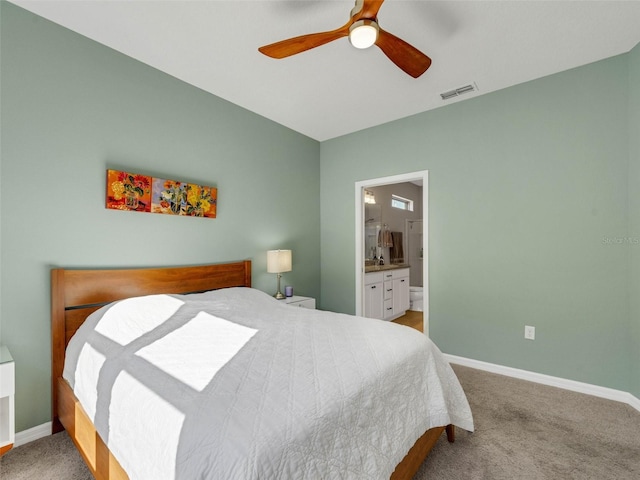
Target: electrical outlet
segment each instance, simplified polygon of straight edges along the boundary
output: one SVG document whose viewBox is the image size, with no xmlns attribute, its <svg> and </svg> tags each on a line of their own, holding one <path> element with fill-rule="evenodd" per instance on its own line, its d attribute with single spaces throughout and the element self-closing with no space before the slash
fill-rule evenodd
<svg viewBox="0 0 640 480">
<path fill-rule="evenodd" d="M 525 330 L 524 335 L 525 339 L 534 340 L 535 338 L 535 327 L 533 326 L 525 326 Z"/>
</svg>

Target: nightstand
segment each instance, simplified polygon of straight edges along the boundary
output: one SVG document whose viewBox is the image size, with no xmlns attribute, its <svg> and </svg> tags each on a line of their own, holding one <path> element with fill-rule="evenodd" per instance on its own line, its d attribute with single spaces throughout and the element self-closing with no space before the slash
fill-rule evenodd
<svg viewBox="0 0 640 480">
<path fill-rule="evenodd" d="M 311 309 L 316 309 L 316 303 L 315 299 L 311 297 L 298 296 L 294 296 L 290 297 L 286 297 L 286 298 L 280 301 L 284 302 L 291 306 L 301 307 Z"/>
<path fill-rule="evenodd" d="M 14 380 L 15 372 L 14 362 L 8 350 L 5 346 L 0 346 L 0 456 L 12 448 L 15 440 L 14 409 L 15 379 Z"/>
</svg>

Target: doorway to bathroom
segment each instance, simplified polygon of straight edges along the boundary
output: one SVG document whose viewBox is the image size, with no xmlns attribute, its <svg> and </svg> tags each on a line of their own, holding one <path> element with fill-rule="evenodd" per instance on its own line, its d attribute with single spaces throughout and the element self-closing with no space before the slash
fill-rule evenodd
<svg viewBox="0 0 640 480">
<path fill-rule="evenodd" d="M 370 278 L 371 264 L 389 266 L 409 269 L 410 287 L 406 300 L 407 314 L 422 316 L 423 332 L 429 335 L 428 273 L 428 170 L 355 182 L 356 249 L 356 315 L 364 316 L 366 312 L 371 310 L 370 292 L 365 289 L 365 270 Z M 383 318 L 373 315 L 366 315 L 376 318 Z"/>
</svg>

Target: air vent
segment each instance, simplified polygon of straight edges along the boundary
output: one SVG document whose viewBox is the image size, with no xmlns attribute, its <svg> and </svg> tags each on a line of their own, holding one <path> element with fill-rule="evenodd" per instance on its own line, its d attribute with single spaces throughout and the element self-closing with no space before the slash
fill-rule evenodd
<svg viewBox="0 0 640 480">
<path fill-rule="evenodd" d="M 456 89 L 445 92 L 440 94 L 442 100 L 446 100 L 471 92 L 476 91 L 478 86 L 474 83 Z"/>
</svg>

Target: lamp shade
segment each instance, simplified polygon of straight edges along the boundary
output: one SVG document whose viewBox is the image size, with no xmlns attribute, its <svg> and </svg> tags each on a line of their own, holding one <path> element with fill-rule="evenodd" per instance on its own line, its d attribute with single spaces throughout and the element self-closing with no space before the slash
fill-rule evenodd
<svg viewBox="0 0 640 480">
<path fill-rule="evenodd" d="M 287 272 L 292 270 L 292 250 L 271 250 L 267 252 L 267 273 L 278 273 Z"/>
</svg>

